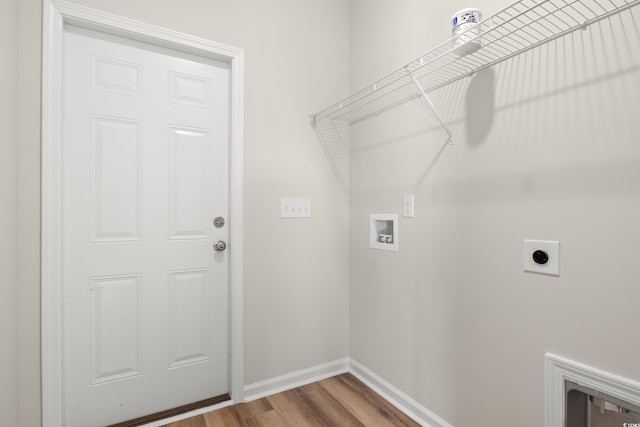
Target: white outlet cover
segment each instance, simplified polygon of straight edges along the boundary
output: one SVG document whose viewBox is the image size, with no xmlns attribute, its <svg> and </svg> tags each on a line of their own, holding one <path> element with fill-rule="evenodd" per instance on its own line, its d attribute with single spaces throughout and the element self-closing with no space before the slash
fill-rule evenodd
<svg viewBox="0 0 640 427">
<path fill-rule="evenodd" d="M 524 240 L 524 271 L 543 274 L 558 276 L 560 275 L 560 241 L 554 241 L 530 240 Z M 539 264 L 534 261 L 533 254 L 539 250 L 544 251 L 548 256 L 548 261 L 544 264 Z"/>
</svg>

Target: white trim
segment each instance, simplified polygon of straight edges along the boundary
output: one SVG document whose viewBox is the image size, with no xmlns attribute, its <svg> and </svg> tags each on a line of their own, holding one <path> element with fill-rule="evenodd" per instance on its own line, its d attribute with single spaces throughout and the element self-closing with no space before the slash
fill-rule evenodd
<svg viewBox="0 0 640 427">
<path fill-rule="evenodd" d="M 322 364 L 255 383 L 245 386 L 245 401 L 250 401 L 312 383 L 318 381 L 334 376 L 349 372 L 349 359 L 346 358 Z"/>
<path fill-rule="evenodd" d="M 243 317 L 243 167 L 244 55 L 243 50 L 85 7 L 63 0 L 43 0 L 42 134 L 42 309 L 42 414 L 44 427 L 62 427 L 63 406 L 61 318 L 61 222 L 60 195 L 61 159 L 60 155 L 61 139 L 62 62 L 64 29 L 66 24 L 71 24 L 173 49 L 229 63 L 231 72 L 230 207 L 230 270 L 230 394 L 235 402 L 244 400 Z"/>
<path fill-rule="evenodd" d="M 640 407 L 640 382 L 638 382 L 549 353 L 546 353 L 545 360 L 545 427 L 563 427 L 564 423 L 566 403 L 565 382 L 567 380 L 584 387 L 599 391 L 607 395 L 635 405 Z"/>
<path fill-rule="evenodd" d="M 60 179 L 45 179 L 45 177 L 59 177 L 61 172 L 61 161 L 59 153 L 61 128 L 60 116 L 62 67 L 60 54 L 63 22 L 59 13 L 53 6 L 45 2 L 43 10 L 42 104 L 41 183 L 42 202 L 41 261 L 41 303 L 42 377 L 42 419 L 43 427 L 62 425 L 61 318 L 60 312 L 61 300 L 60 294 L 61 272 L 60 199 L 53 196 L 60 193 Z"/>
<path fill-rule="evenodd" d="M 394 406 L 421 425 L 427 427 L 452 427 L 454 426 L 446 421 L 382 378 L 355 360 L 350 359 L 349 367 L 349 371 L 356 377 Z"/>
<path fill-rule="evenodd" d="M 328 378 L 349 372 L 394 406 L 421 425 L 427 427 L 452 427 L 454 426 L 423 406 L 407 395 L 358 362 L 350 358 L 344 358 L 262 381 L 245 386 L 245 401 L 250 401 L 258 399 Z"/>
</svg>

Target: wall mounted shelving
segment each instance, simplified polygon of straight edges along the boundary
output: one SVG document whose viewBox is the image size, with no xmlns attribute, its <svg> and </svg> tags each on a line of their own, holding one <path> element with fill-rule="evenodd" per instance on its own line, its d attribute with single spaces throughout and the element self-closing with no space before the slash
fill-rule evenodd
<svg viewBox="0 0 640 427">
<path fill-rule="evenodd" d="M 311 116 L 311 123 L 328 154 L 335 159 L 336 153 L 341 157 L 349 154 L 349 129 L 352 125 L 376 116 L 418 98 L 424 98 L 452 140 L 453 136 L 428 98 L 429 93 L 448 84 L 574 31 L 585 28 L 593 23 L 640 4 L 640 0 L 520 0 L 481 21 L 474 27 L 455 37 L 445 41 L 428 52 L 348 97 Z M 461 38 L 468 43 L 481 43 L 481 48 L 465 55 L 460 54 Z"/>
</svg>

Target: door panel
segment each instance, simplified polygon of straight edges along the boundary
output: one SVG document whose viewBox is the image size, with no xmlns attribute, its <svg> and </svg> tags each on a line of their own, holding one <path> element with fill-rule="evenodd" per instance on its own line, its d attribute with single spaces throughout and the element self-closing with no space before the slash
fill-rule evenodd
<svg viewBox="0 0 640 427">
<path fill-rule="evenodd" d="M 210 316 L 206 301 L 210 299 L 208 293 L 209 289 L 207 285 L 210 280 L 210 270 L 184 270 L 169 272 L 169 304 L 168 308 L 169 322 L 169 368 L 177 368 L 208 361 L 210 356 L 213 352 L 212 342 L 209 338 L 212 334 L 213 320 Z"/>
<path fill-rule="evenodd" d="M 228 239 L 228 227 L 214 228 L 213 217 L 228 215 L 228 140 L 229 76 L 227 64 L 70 26 L 65 35 L 63 126 L 63 290 L 64 426 L 100 426 L 127 420 L 228 393 L 228 252 L 214 252 L 213 241 Z"/>
<path fill-rule="evenodd" d="M 142 125 L 140 121 L 102 116 L 91 116 L 89 146 L 91 166 L 90 183 L 92 243 L 133 241 L 140 240 L 141 208 L 140 186 L 141 182 L 141 165 Z M 116 205 L 118 209 L 112 209 Z"/>
<path fill-rule="evenodd" d="M 140 292 L 141 276 L 139 274 L 126 276 L 112 276 L 91 278 L 91 340 L 90 344 L 91 376 L 90 384 L 95 385 L 141 375 L 140 338 Z"/>
<path fill-rule="evenodd" d="M 180 239 L 208 238 L 206 230 L 211 219 L 211 207 L 202 202 L 207 200 L 205 196 L 211 192 L 212 180 L 209 164 L 211 157 L 211 134 L 209 130 L 171 126 L 169 134 L 169 231 L 169 239 Z"/>
</svg>

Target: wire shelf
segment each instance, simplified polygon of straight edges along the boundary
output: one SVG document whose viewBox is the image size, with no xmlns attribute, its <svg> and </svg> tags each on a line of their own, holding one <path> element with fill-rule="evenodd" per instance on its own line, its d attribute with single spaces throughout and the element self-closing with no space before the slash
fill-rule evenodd
<svg viewBox="0 0 640 427">
<path fill-rule="evenodd" d="M 400 106 L 410 101 L 424 96 L 432 91 L 533 48 L 639 4 L 640 0 L 520 0 L 481 21 L 475 26 L 457 36 L 445 41 L 430 51 L 350 96 L 312 116 L 311 122 L 321 140 L 329 138 L 334 142 L 349 146 L 344 140 L 347 133 L 344 128 Z M 480 43 L 479 49 L 465 55 L 460 54 L 461 49 Z"/>
</svg>

